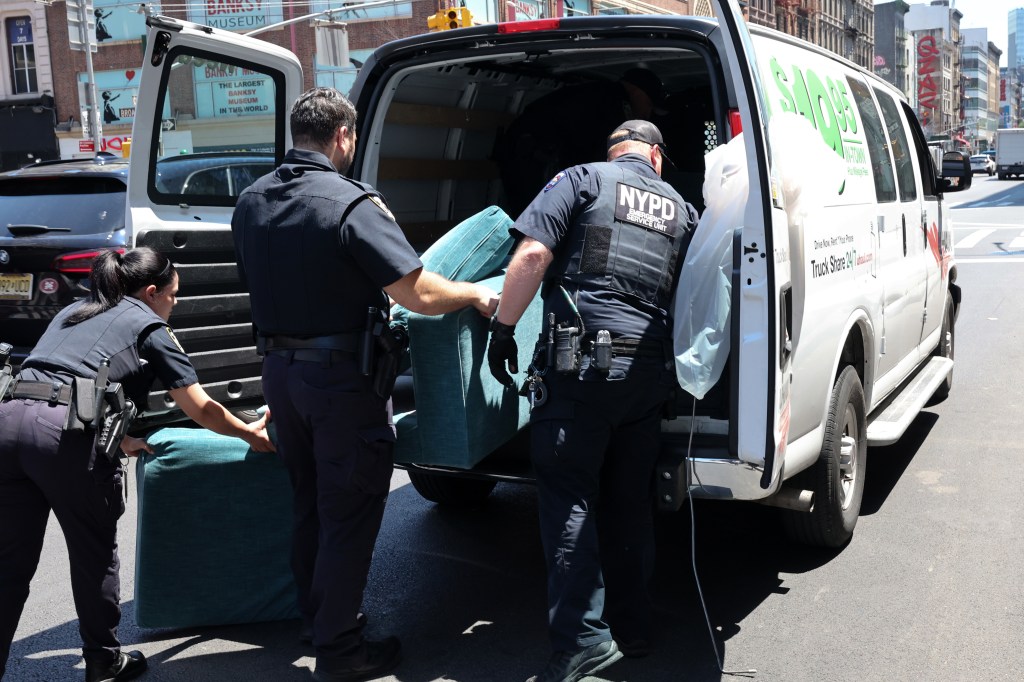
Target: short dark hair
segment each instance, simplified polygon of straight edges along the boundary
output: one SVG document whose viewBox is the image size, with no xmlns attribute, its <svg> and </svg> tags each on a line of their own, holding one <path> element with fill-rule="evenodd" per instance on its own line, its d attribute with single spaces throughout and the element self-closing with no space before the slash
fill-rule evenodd
<svg viewBox="0 0 1024 682">
<path fill-rule="evenodd" d="M 356 129 L 356 111 L 351 102 L 337 89 L 326 87 L 315 87 L 298 96 L 291 109 L 290 116 L 290 128 L 295 146 L 310 145 L 320 148 L 327 147 L 340 127 L 345 126 L 354 134 Z"/>
</svg>

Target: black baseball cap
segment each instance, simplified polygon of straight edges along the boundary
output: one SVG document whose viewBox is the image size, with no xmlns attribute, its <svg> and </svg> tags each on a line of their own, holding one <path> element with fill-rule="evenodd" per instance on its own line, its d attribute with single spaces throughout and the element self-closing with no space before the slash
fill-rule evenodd
<svg viewBox="0 0 1024 682">
<path fill-rule="evenodd" d="M 658 146 L 662 155 L 667 162 L 674 167 L 674 164 L 668 156 L 662 134 L 656 125 L 646 120 L 635 119 L 626 121 L 617 127 L 607 139 L 607 150 L 624 141 L 640 141 L 654 146 Z"/>
</svg>

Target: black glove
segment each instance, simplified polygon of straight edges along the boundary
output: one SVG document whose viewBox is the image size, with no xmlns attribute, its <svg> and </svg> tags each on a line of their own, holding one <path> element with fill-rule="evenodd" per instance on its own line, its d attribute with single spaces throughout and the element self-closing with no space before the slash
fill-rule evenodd
<svg viewBox="0 0 1024 682">
<path fill-rule="evenodd" d="M 493 377 L 505 386 L 515 386 L 515 381 L 506 370 L 506 360 L 508 364 L 508 369 L 513 373 L 518 373 L 518 349 L 514 338 L 515 326 L 502 324 L 494 317 L 491 322 L 491 337 L 487 352 L 489 368 Z"/>
</svg>

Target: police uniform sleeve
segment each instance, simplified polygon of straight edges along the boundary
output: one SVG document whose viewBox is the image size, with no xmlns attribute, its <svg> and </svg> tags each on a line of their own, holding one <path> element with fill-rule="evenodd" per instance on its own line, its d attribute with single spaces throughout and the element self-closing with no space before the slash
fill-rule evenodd
<svg viewBox="0 0 1024 682">
<path fill-rule="evenodd" d="M 170 327 L 165 325 L 158 327 L 149 333 L 140 344 L 140 357 L 147 361 L 149 367 L 165 388 L 169 390 L 183 387 L 198 383 L 198 378 L 196 372 L 183 348 L 178 341 Z"/>
<path fill-rule="evenodd" d="M 382 287 L 390 285 L 423 266 L 418 256 L 382 200 L 373 194 L 354 206 L 341 226 L 339 237 L 342 245 L 376 285 Z"/>
<path fill-rule="evenodd" d="M 574 221 L 574 216 L 581 200 L 586 200 L 590 195 L 590 176 L 584 167 L 574 167 L 563 171 L 554 176 L 534 199 L 514 224 L 510 230 L 535 239 L 553 252 L 565 236 Z"/>
</svg>

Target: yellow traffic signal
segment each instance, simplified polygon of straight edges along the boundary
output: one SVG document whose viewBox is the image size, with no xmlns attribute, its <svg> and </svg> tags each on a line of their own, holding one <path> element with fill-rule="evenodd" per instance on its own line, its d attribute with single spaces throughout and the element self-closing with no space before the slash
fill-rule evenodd
<svg viewBox="0 0 1024 682">
<path fill-rule="evenodd" d="M 472 26 L 472 16 L 470 10 L 465 7 L 457 8 L 453 7 L 446 10 L 441 11 L 427 18 L 427 23 L 428 27 L 431 31 L 456 29 L 456 28 Z"/>
</svg>

